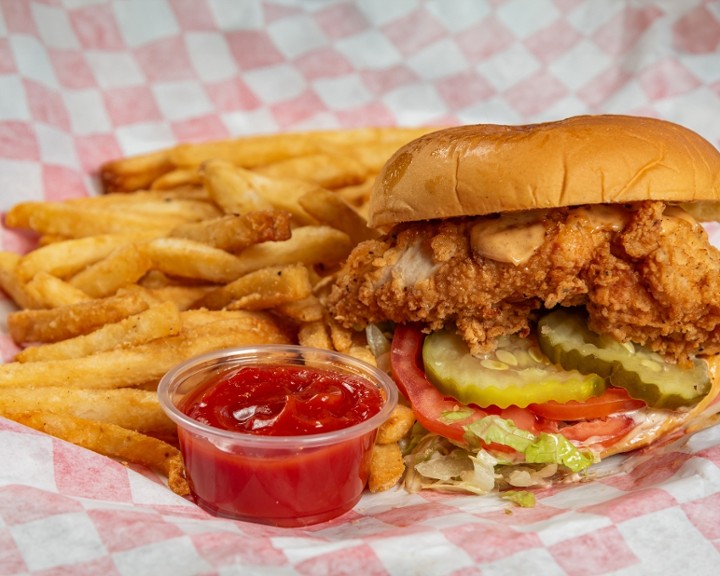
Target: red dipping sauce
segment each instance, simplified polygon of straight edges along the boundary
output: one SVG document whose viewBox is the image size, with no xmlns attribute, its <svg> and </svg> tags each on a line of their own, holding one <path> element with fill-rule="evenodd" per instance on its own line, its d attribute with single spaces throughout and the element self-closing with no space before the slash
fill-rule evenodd
<svg viewBox="0 0 720 576">
<path fill-rule="evenodd" d="M 158 391 L 161 403 L 170 417 L 178 423 L 178 433 L 194 500 L 203 508 L 216 515 L 283 526 L 303 526 L 332 519 L 351 509 L 360 499 L 367 480 L 370 455 L 378 427 L 387 417 L 397 401 L 397 392 L 388 376 L 370 365 L 334 352 L 297 347 L 273 345 L 221 351 L 182 364 L 164 377 Z"/>
<path fill-rule="evenodd" d="M 266 366 L 245 366 L 233 373 L 223 374 L 189 396 L 179 408 L 190 417 L 209 426 L 251 434 L 274 436 L 294 436 L 334 431 L 355 425 L 378 413 L 382 407 L 384 400 L 379 389 L 365 378 L 306 366 Z"/>
</svg>

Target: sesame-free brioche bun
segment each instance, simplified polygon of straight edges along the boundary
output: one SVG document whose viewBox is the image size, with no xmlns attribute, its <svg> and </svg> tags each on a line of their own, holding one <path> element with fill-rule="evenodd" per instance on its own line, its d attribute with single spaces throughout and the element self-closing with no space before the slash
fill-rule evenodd
<svg viewBox="0 0 720 576">
<path fill-rule="evenodd" d="M 651 118 L 616 115 L 574 116 L 561 121 L 515 126 L 485 124 L 454 127 L 428 133 L 400 148 L 387 162 L 376 179 L 369 206 L 369 225 L 386 229 L 398 223 L 449 217 L 483 215 L 508 211 L 603 203 L 621 203 L 653 199 L 682 203 L 720 200 L 720 153 L 713 145 L 693 131 L 671 122 Z"/>
</svg>

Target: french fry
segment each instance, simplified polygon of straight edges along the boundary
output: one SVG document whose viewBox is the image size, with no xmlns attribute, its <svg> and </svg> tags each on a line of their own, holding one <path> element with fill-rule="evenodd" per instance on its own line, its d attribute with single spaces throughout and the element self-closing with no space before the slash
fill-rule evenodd
<svg viewBox="0 0 720 576">
<path fill-rule="evenodd" d="M 321 321 L 324 318 L 325 310 L 319 299 L 315 295 L 311 295 L 305 298 L 276 305 L 277 312 L 282 316 L 300 323 L 304 323 Z"/>
<path fill-rule="evenodd" d="M 360 345 L 354 344 L 346 352 L 348 355 L 363 361 L 371 365 L 376 366 L 377 362 L 375 356 L 367 345 Z"/>
<path fill-rule="evenodd" d="M 46 272 L 54 276 L 65 279 L 79 272 L 88 266 L 106 257 L 120 245 L 130 242 L 150 239 L 156 236 L 151 233 L 141 233 L 137 234 L 103 234 L 81 238 L 64 240 L 45 245 L 29 252 L 21 257 L 17 265 L 17 275 L 26 282 L 30 281 L 38 272 Z"/>
<path fill-rule="evenodd" d="M 179 167 L 188 167 L 197 166 L 208 159 L 217 158 L 225 160 L 239 166 L 250 168 L 276 163 L 293 157 L 304 156 L 341 147 L 345 149 L 362 146 L 375 146 L 384 143 L 392 143 L 395 148 L 433 129 L 429 127 L 411 128 L 387 127 L 349 129 L 246 136 L 235 139 L 179 145 L 169 151 L 170 160 L 173 165 Z"/>
<path fill-rule="evenodd" d="M 183 238 L 206 244 L 212 247 L 234 252 L 238 252 L 252 245 L 267 241 L 281 241 L 289 239 L 291 235 L 290 213 L 278 210 L 255 211 L 239 215 L 231 214 L 194 223 L 181 224 L 170 232 L 170 237 Z"/>
<path fill-rule="evenodd" d="M 64 204 L 74 208 L 96 210 L 132 212 L 163 217 L 176 218 L 180 221 L 192 222 L 214 217 L 220 215 L 221 211 L 211 200 L 204 189 L 198 186 L 193 188 L 185 187 L 179 190 L 161 191 L 152 190 L 132 193 L 117 193 L 66 200 Z"/>
<path fill-rule="evenodd" d="M 415 417 L 412 409 L 403 404 L 397 404 L 386 421 L 380 426 L 376 440 L 376 444 L 389 444 L 398 442 L 409 433 L 415 422 Z"/>
<path fill-rule="evenodd" d="M 104 389 L 131 387 L 160 379 L 171 367 L 190 357 L 221 348 L 252 344 L 259 342 L 274 343 L 289 343 L 288 336 L 270 319 L 247 315 L 242 317 L 237 316 L 184 329 L 179 335 L 155 340 L 127 348 L 119 348 L 78 358 L 19 363 L 15 362 L 0 364 L 0 389 L 9 387 L 56 386 L 75 388 Z"/>
<path fill-rule="evenodd" d="M 391 443 L 387 444 L 376 444 L 373 448 L 369 471 L 368 488 L 370 492 L 374 493 L 384 491 L 390 489 L 398 483 L 405 471 L 405 466 L 400 448 L 397 443 Z"/>
<path fill-rule="evenodd" d="M 260 343 L 277 344 L 288 344 L 293 342 L 293 336 L 286 326 L 270 313 L 262 311 L 233 310 L 233 311 L 208 311 L 211 316 L 215 313 L 217 320 L 194 326 L 189 322 L 184 324 L 185 337 L 189 343 L 192 355 L 196 355 L 221 348 L 247 345 Z M 183 317 L 184 323 L 187 318 Z"/>
<path fill-rule="evenodd" d="M 332 319 L 327 320 L 330 331 L 330 336 L 334 349 L 340 352 L 346 353 L 350 350 L 354 343 L 353 338 L 353 331 L 340 325 L 340 324 Z"/>
<path fill-rule="evenodd" d="M 8 295 L 18 305 L 23 308 L 35 308 L 39 306 L 17 272 L 17 267 L 21 258 L 16 254 L 8 252 L 0 252 L 0 289 Z"/>
<path fill-rule="evenodd" d="M 300 205 L 312 216 L 321 223 L 329 225 L 347 234 L 353 245 L 363 241 L 378 237 L 378 232 L 368 227 L 366 219 L 362 216 L 337 194 L 323 188 L 319 188 L 303 195 L 299 200 Z"/>
<path fill-rule="evenodd" d="M 31 295 L 38 308 L 54 308 L 74 304 L 81 302 L 90 300 L 91 298 L 87 293 L 75 287 L 61 279 L 46 272 L 40 271 L 34 275 L 31 281 L 26 284 L 26 289 Z"/>
<path fill-rule="evenodd" d="M 69 281 L 70 285 L 81 290 L 92 297 L 98 298 L 112 295 L 120 289 L 135 283 L 152 267 L 153 261 L 149 255 L 143 250 L 141 245 L 130 243 L 118 247 L 100 261 L 94 263 L 72 277 Z"/>
<path fill-rule="evenodd" d="M 133 347 L 116 349 L 78 358 L 19 363 L 13 362 L 0 365 L 0 389 L 7 387 L 58 386 L 71 388 L 106 389 L 132 387 L 150 381 L 157 382 L 165 371 L 189 356 L 186 352 L 188 348 L 183 338 L 175 337 L 176 341 L 164 339 Z"/>
<path fill-rule="evenodd" d="M 272 204 L 261 195 L 252 185 L 246 172 L 227 162 L 215 159 L 204 163 L 200 171 L 201 179 L 209 195 L 225 213 L 234 214 L 241 214 L 254 211 L 273 209 Z"/>
<path fill-rule="evenodd" d="M 399 148 L 407 141 L 405 140 L 390 140 L 383 142 L 374 142 L 370 145 L 350 146 L 343 146 L 334 150 L 336 154 L 341 153 L 346 156 L 353 158 L 363 166 L 368 174 L 377 174 L 392 155 Z"/>
<path fill-rule="evenodd" d="M 303 346 L 330 350 L 334 350 L 325 322 L 320 320 L 305 323 L 298 329 L 298 343 Z"/>
<path fill-rule="evenodd" d="M 70 239 L 66 237 L 59 235 L 44 234 L 39 236 L 37 242 L 37 247 L 41 247 L 60 242 L 65 241 Z"/>
<path fill-rule="evenodd" d="M 368 174 L 367 169 L 362 164 L 350 157 L 324 153 L 318 153 L 305 156 L 294 157 L 256 168 L 255 172 L 271 178 L 298 180 L 312 183 L 327 189 L 333 189 L 356 184 L 363 182 Z"/>
<path fill-rule="evenodd" d="M 215 322 L 233 320 L 243 321 L 252 323 L 256 321 L 261 324 L 267 321 L 269 316 L 264 312 L 257 312 L 237 310 L 236 311 L 218 310 L 210 310 L 202 308 L 185 310 L 181 312 L 182 323 L 185 330 L 192 330 L 205 329 L 206 326 Z"/>
<path fill-rule="evenodd" d="M 290 212 L 297 224 L 309 224 L 315 222 L 299 204 L 298 200 L 306 192 L 316 186 L 301 181 L 267 177 L 219 160 L 212 160 L 202 166 L 201 174 L 209 195 L 226 214 L 242 214 L 256 210 L 275 209 Z"/>
<path fill-rule="evenodd" d="M 113 424 L 99 422 L 67 415 L 58 414 L 48 411 L 28 411 L 26 412 L 7 412 L 2 415 L 26 426 L 121 461 L 142 465 L 162 473 L 168 478 L 168 485 L 176 493 L 182 495 L 190 494 L 184 474 L 184 464 L 179 450 L 173 446 L 157 439 Z"/>
<path fill-rule="evenodd" d="M 65 201 L 73 205 L 99 209 L 108 209 L 113 207 L 132 206 L 148 203 L 201 202 L 210 202 L 207 192 L 200 186 L 181 186 L 172 189 L 164 190 L 136 190 L 132 194 L 122 193 L 107 193 L 100 195 L 69 199 Z"/>
<path fill-rule="evenodd" d="M 343 198 L 346 202 L 357 210 L 365 217 L 367 216 L 359 210 L 359 208 L 365 206 L 369 200 L 371 191 L 374 184 L 374 178 L 369 178 L 362 183 L 357 185 L 343 187 L 334 191 L 339 197 Z"/>
<path fill-rule="evenodd" d="M 179 286 L 205 284 L 201 282 L 200 283 L 190 280 L 179 279 L 176 277 L 171 277 L 158 270 L 152 269 L 138 282 L 138 286 L 141 287 L 143 292 L 148 293 L 152 290 L 162 288 L 175 287 Z"/>
<path fill-rule="evenodd" d="M 172 164 L 178 167 L 190 167 L 197 166 L 210 159 L 220 159 L 241 167 L 251 168 L 269 164 L 300 155 L 310 154 L 318 151 L 318 146 L 311 133 L 298 133 L 296 134 L 258 135 L 229 140 L 179 145 L 169 152 Z"/>
<path fill-rule="evenodd" d="M 208 293 L 196 303 L 193 307 L 219 310 L 224 308 L 257 310 L 271 308 L 285 303 L 299 300 L 310 296 L 312 290 L 307 269 L 302 265 L 288 265 L 263 268 L 247 274 L 228 284 Z"/>
<path fill-rule="evenodd" d="M 383 166 L 396 150 L 411 140 L 433 130 L 431 127 L 405 128 L 392 127 L 390 128 L 373 128 L 350 131 L 337 131 L 333 133 L 327 133 L 319 142 L 320 149 L 333 155 L 352 159 L 364 167 L 365 171 L 365 177 L 373 176 L 379 172 Z"/>
<path fill-rule="evenodd" d="M 145 288 L 148 296 L 160 302 L 171 302 L 177 310 L 184 311 L 190 309 L 194 304 L 206 294 L 217 287 L 214 285 L 175 285 L 151 287 Z"/>
<path fill-rule="evenodd" d="M 19 362 L 33 362 L 83 357 L 100 352 L 140 344 L 161 338 L 179 334 L 182 328 L 182 323 L 179 310 L 172 302 L 166 302 L 151 307 L 117 322 L 105 324 L 93 332 L 51 343 L 26 348 L 16 355 L 15 360 Z"/>
<path fill-rule="evenodd" d="M 316 188 L 314 184 L 291 179 L 271 178 L 252 172 L 245 172 L 251 186 L 269 202 L 275 209 L 287 211 L 292 215 L 294 223 L 298 225 L 305 225 L 318 223 L 299 205 L 299 198 L 307 192 Z"/>
<path fill-rule="evenodd" d="M 366 146 L 377 146 L 387 142 L 398 148 L 403 144 L 424 134 L 437 129 L 432 127 L 397 127 L 391 126 L 389 127 L 367 127 L 344 130 L 329 130 L 315 133 L 315 138 L 320 149 L 325 149 L 328 145 L 335 149 L 339 148 L 346 149 L 360 148 Z"/>
<path fill-rule="evenodd" d="M 166 216 L 161 218 L 156 215 L 95 209 L 74 206 L 70 203 L 26 202 L 14 206 L 6 215 L 6 225 L 11 228 L 29 229 L 41 234 L 49 234 L 75 238 L 105 234 L 118 234 L 135 232 L 165 234 L 184 219 L 174 216 Z"/>
<path fill-rule="evenodd" d="M 8 317 L 8 330 L 15 343 L 20 344 L 43 342 L 54 342 L 91 332 L 105 324 L 116 322 L 131 315 L 145 310 L 149 305 L 138 293 L 123 293 L 110 297 L 85 301 L 52 309 L 22 310 L 11 313 Z"/>
<path fill-rule="evenodd" d="M 301 263 L 310 266 L 317 264 L 332 265 L 338 263 L 348 255 L 352 247 L 349 237 L 344 233 L 331 227 L 319 225 L 317 226 L 305 226 L 294 229 L 291 238 L 282 242 L 267 242 L 249 247 L 238 255 L 239 265 L 239 275 L 248 273 L 264 267 L 269 263 L 277 265 L 287 265 Z"/>
<path fill-rule="evenodd" d="M 179 222 L 194 222 L 218 216 L 222 214 L 221 210 L 212 202 L 204 200 L 184 199 L 174 199 L 137 201 L 131 202 L 135 194 L 120 194 L 126 201 L 109 202 L 97 208 L 111 212 L 129 212 L 141 215 L 152 216 L 163 219 L 173 219 Z"/>
<path fill-rule="evenodd" d="M 170 158 L 170 153 L 165 150 L 161 151 L 130 157 L 108 162 L 101 167 L 100 176 L 103 189 L 107 192 L 125 192 L 148 188 L 155 179 L 174 168 Z"/>
<path fill-rule="evenodd" d="M 245 271 L 245 267 L 238 257 L 225 251 L 189 239 L 164 237 L 154 239 L 144 244 L 142 248 L 151 260 L 153 268 L 171 276 L 175 276 L 217 283 L 227 283 L 239 277 Z"/>
<path fill-rule="evenodd" d="M 176 168 L 159 176 L 152 181 L 151 188 L 154 190 L 173 189 L 179 187 L 201 185 L 201 179 L 197 169 L 193 167 L 191 168 Z"/>
<path fill-rule="evenodd" d="M 112 390 L 92 390 L 55 387 L 40 387 L 36 388 L 5 388 L 0 395 L 0 413 L 35 411 L 46 411 L 113 424 L 142 433 L 158 437 L 171 438 L 176 434 L 176 425 L 167 416 L 160 406 L 155 392 L 130 388 L 124 388 Z"/>
</svg>

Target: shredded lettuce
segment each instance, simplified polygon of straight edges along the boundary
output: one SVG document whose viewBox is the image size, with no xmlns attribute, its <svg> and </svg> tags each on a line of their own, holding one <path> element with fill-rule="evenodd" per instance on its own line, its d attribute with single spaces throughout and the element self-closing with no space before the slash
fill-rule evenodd
<svg viewBox="0 0 720 576">
<path fill-rule="evenodd" d="M 500 493 L 501 498 L 512 502 L 522 507 L 530 508 L 535 506 L 536 502 L 535 496 L 532 492 L 524 490 L 507 490 Z"/>
<path fill-rule="evenodd" d="M 416 490 L 427 489 L 468 492 L 481 495 L 489 493 L 494 489 L 496 482 L 495 466 L 497 462 L 490 454 L 481 449 L 476 455 L 459 448 L 455 447 L 447 451 L 448 445 L 446 440 L 434 435 L 429 435 L 433 438 L 432 443 L 441 449 L 433 453 L 430 457 L 418 462 L 409 461 L 408 472 L 405 481 L 406 487 Z"/>
<path fill-rule="evenodd" d="M 550 477 L 554 476 L 561 466 L 573 473 L 579 472 L 589 467 L 594 461 L 593 455 L 579 450 L 562 435 L 543 433 L 537 435 L 519 428 L 510 420 L 493 415 L 480 419 L 465 427 L 467 438 L 475 443 L 496 444 L 511 447 L 515 452 L 492 451 L 482 448 L 469 450 L 457 446 L 445 438 L 428 432 L 416 425 L 405 451 L 407 468 L 404 485 L 411 492 L 428 489 L 486 494 L 497 488 L 502 489 L 501 496 L 521 506 L 534 506 L 534 495 L 526 490 L 504 490 L 510 487 L 522 488 L 548 485 Z"/>
<path fill-rule="evenodd" d="M 450 411 L 446 411 L 441 414 L 440 421 L 447 423 L 450 423 L 458 421 L 463 420 L 469 417 L 473 414 L 473 410 L 467 409 L 461 409 Z"/>
<path fill-rule="evenodd" d="M 562 464 L 573 472 L 579 472 L 589 467 L 594 461 L 594 457 L 590 454 L 584 453 L 579 450 L 566 438 L 560 434 L 553 434 L 541 433 L 538 439 L 525 450 L 525 456 L 526 462 L 533 463 L 543 463 L 548 464 L 553 463 Z"/>
<path fill-rule="evenodd" d="M 486 443 L 493 443 L 508 446 L 519 452 L 524 453 L 529 446 L 536 440 L 536 436 L 530 432 L 520 429 L 510 420 L 504 419 L 498 416 L 492 415 L 480 419 L 465 427 L 466 431 Z"/>
<path fill-rule="evenodd" d="M 461 449 L 457 449 L 445 454 L 438 452 L 434 453 L 430 458 L 415 465 L 415 470 L 427 478 L 446 482 L 457 478 L 461 478 L 473 469 L 473 465 L 467 453 Z"/>
<path fill-rule="evenodd" d="M 467 426 L 466 431 L 484 442 L 505 445 L 523 454 L 526 463 L 547 464 L 555 463 L 561 464 L 574 472 L 579 472 L 589 467 L 594 461 L 593 455 L 579 451 L 569 440 L 560 434 L 554 434 L 542 433 L 538 436 L 519 428 L 510 420 L 504 419 L 498 416 L 492 415 L 481 419 Z"/>
<path fill-rule="evenodd" d="M 495 487 L 495 467 L 498 461 L 484 450 L 480 450 L 474 455 L 468 456 L 473 465 L 472 471 L 464 474 L 462 478 L 464 482 L 472 485 L 484 493 L 490 492 Z"/>
</svg>

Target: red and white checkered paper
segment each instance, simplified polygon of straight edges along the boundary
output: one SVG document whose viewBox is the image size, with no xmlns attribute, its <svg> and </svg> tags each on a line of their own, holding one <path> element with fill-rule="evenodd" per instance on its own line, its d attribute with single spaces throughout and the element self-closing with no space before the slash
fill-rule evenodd
<svg viewBox="0 0 720 576">
<path fill-rule="evenodd" d="M 614 1 L 598 0 L 363 0 L 241 0 L 0 0 L 0 211 L 25 200 L 57 200 L 97 193 L 95 171 L 102 161 L 189 141 L 222 138 L 240 134 L 334 127 L 540 121 L 584 113 L 625 113 L 657 116 L 683 123 L 720 146 L 720 4 L 715 0 Z M 608 574 L 717 574 L 720 567 L 720 429 L 711 429 L 692 437 L 689 444 L 637 463 L 631 470 L 589 483 L 541 491 L 534 509 L 513 508 L 495 498 L 396 491 L 366 496 L 352 512 L 335 521 L 306 529 L 281 529 L 213 518 L 165 488 L 156 477 L 6 421 L 0 421 L 0 573 L 5 574 L 349 574 L 428 574 L 447 575 L 552 574 L 578 576 Z M 1 228 L 0 247 L 18 252 L 28 248 L 21 236 Z M 10 361 L 16 349 L 1 324 L 0 355 Z M 0 295 L 0 319 L 12 306 Z M 720 245 L 718 228 L 710 228 L 712 238 Z"/>
</svg>

